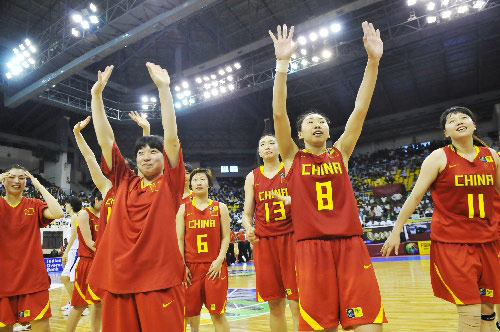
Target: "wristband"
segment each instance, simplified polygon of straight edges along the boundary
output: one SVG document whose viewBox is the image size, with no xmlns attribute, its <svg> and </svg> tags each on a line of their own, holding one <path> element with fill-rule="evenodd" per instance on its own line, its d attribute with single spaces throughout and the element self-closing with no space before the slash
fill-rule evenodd
<svg viewBox="0 0 500 332">
<path fill-rule="evenodd" d="M 288 72 L 288 68 L 289 60 L 277 60 L 276 63 L 276 72 L 286 73 Z"/>
</svg>

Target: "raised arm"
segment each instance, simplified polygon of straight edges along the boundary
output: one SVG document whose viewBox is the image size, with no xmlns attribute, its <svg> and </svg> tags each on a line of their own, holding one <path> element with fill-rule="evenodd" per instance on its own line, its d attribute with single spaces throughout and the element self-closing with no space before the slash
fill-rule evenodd
<svg viewBox="0 0 500 332">
<path fill-rule="evenodd" d="M 221 232 L 221 245 L 219 253 L 217 258 L 212 263 L 207 274 L 210 277 L 208 278 L 213 280 L 217 277 L 220 277 L 222 265 L 226 256 L 230 241 L 230 219 L 229 212 L 227 207 L 224 203 L 220 203 L 220 210 Z"/>
<path fill-rule="evenodd" d="M 94 119 L 93 123 L 95 130 L 98 142 L 101 148 L 103 156 L 109 169 L 112 169 L 112 148 L 115 141 L 114 134 L 110 124 L 106 116 L 104 106 L 102 95 L 102 92 L 112 72 L 114 66 L 107 66 L 104 72 L 98 71 L 98 79 L 92 88 L 91 92 L 92 96 L 91 106 L 93 119 Z"/>
<path fill-rule="evenodd" d="M 180 145 L 177 133 L 176 119 L 172 95 L 170 89 L 170 78 L 166 69 L 162 68 L 158 65 L 148 62 L 146 65 L 150 75 L 158 89 L 161 108 L 162 122 L 164 133 L 164 149 L 170 165 L 170 167 L 175 168 L 179 161 L 179 155 Z"/>
<path fill-rule="evenodd" d="M 400 242 L 400 234 L 404 225 L 410 217 L 431 185 L 436 179 L 441 171 L 446 167 L 446 157 L 442 149 L 434 151 L 426 158 L 422 164 L 419 176 L 411 193 L 405 202 L 397 218 L 391 234 L 381 249 L 382 256 L 389 256 L 394 247 L 397 256 Z"/>
<path fill-rule="evenodd" d="M 86 246 L 95 252 L 96 250 L 94 246 L 95 244 L 92 238 L 89 219 L 90 219 L 88 212 L 84 209 L 82 209 L 78 214 L 78 227 L 79 227 Z"/>
<path fill-rule="evenodd" d="M 43 217 L 47 219 L 52 219 L 52 220 L 61 218 L 64 216 L 64 212 L 61 206 L 58 202 L 57 199 L 52 196 L 43 185 L 41 185 L 39 181 L 32 174 L 25 170 L 25 175 L 31 179 L 33 185 L 41 194 L 44 200 L 48 207 L 43 210 Z"/>
<path fill-rule="evenodd" d="M 258 240 L 255 235 L 255 229 L 253 225 L 253 221 L 255 210 L 254 182 L 254 176 L 252 171 L 246 177 L 244 189 L 245 193 L 244 208 L 242 216 L 242 223 L 246 231 L 246 236 L 249 241 L 253 244 L 254 242 Z"/>
<path fill-rule="evenodd" d="M 363 40 L 365 49 L 368 55 L 368 60 L 362 82 L 358 91 L 353 112 L 351 114 L 346 124 L 344 132 L 334 145 L 341 151 L 345 161 L 348 161 L 353 151 L 361 133 L 363 124 L 369 107 L 377 80 L 379 63 L 381 57 L 383 53 L 383 43 L 380 37 L 380 31 L 374 29 L 373 24 L 364 21 L 362 24 L 364 35 Z"/>
<path fill-rule="evenodd" d="M 134 111 L 129 113 L 129 117 L 140 127 L 142 128 L 143 132 L 143 136 L 149 136 L 150 134 L 150 124 L 148 120 L 142 116 L 137 112 Z"/>
<path fill-rule="evenodd" d="M 99 163 L 98 163 L 94 154 L 86 142 L 81 132 L 88 124 L 92 117 L 88 116 L 85 120 L 79 122 L 75 125 L 73 130 L 78 147 L 84 158 L 86 162 L 90 172 L 93 181 L 95 185 L 98 189 L 103 197 L 105 197 L 107 193 L 112 186 L 112 184 L 110 180 L 106 178 L 101 169 Z"/>
<path fill-rule="evenodd" d="M 270 30 L 269 33 L 274 43 L 276 59 L 277 59 L 276 72 L 273 89 L 273 114 L 275 134 L 278 143 L 280 154 L 286 164 L 290 164 L 299 149 L 293 140 L 291 134 L 291 127 L 286 108 L 287 90 L 286 82 L 287 78 L 288 64 L 292 55 L 297 48 L 298 43 L 292 40 L 294 29 L 292 25 L 289 34 L 285 24 L 282 31 L 281 26 L 277 26 L 277 37 Z"/>
</svg>

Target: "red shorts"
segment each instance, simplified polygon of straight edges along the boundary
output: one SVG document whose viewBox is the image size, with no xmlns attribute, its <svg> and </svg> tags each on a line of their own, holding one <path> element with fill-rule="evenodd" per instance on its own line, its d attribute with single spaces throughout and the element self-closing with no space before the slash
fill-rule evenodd
<svg viewBox="0 0 500 332">
<path fill-rule="evenodd" d="M 74 289 L 72 295 L 71 301 L 71 305 L 77 307 L 85 307 L 91 304 L 97 303 L 101 300 L 92 290 L 89 286 L 87 282 L 87 278 L 93 261 L 93 259 L 88 257 L 80 257 L 76 267 L 75 276 Z"/>
<path fill-rule="evenodd" d="M 199 316 L 204 303 L 210 314 L 216 315 L 223 314 L 225 311 L 228 289 L 228 272 L 225 260 L 221 269 L 221 276 L 216 278 L 215 280 L 210 280 L 206 275 L 212 263 L 186 263 L 191 273 L 191 279 L 192 285 L 186 289 L 186 317 Z"/>
<path fill-rule="evenodd" d="M 15 296 L 0 298 L 0 327 L 3 327 L 17 323 L 22 323 L 52 317 L 49 301 L 49 290 L 45 290 L 39 292 Z"/>
<path fill-rule="evenodd" d="M 111 332 L 136 331 L 159 331 L 184 332 L 184 321 L 185 289 L 183 285 L 179 285 L 167 289 L 142 293 L 128 294 L 116 294 L 105 292 L 103 299 L 103 310 L 102 331 Z"/>
<path fill-rule="evenodd" d="M 293 232 L 287 234 L 271 237 L 260 237 L 258 242 L 254 242 L 254 262 L 256 273 L 256 291 L 257 301 L 261 302 L 288 297 L 289 300 L 298 300 L 298 296 L 295 266 L 295 247 L 296 243 L 293 237 Z"/>
<path fill-rule="evenodd" d="M 299 294 L 299 307 L 300 313 L 299 330 L 304 331 L 320 330 L 338 327 L 340 321 L 344 330 L 350 327 L 361 325 L 377 323 L 387 323 L 375 272 L 366 247 L 360 236 L 331 239 L 304 240 L 297 242 L 296 253 L 296 264 Z"/>
<path fill-rule="evenodd" d="M 430 270 L 432 287 L 435 296 L 456 304 L 500 303 L 500 246 L 499 241 L 479 244 L 464 244 L 444 243 L 436 241 L 432 241 L 430 255 Z"/>
</svg>

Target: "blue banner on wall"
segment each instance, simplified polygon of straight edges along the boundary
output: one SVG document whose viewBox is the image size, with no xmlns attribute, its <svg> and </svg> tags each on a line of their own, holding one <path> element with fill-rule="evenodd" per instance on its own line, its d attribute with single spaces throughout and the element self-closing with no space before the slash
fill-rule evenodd
<svg viewBox="0 0 500 332">
<path fill-rule="evenodd" d="M 61 272 L 63 271 L 62 258 L 63 257 L 57 257 L 55 258 L 44 258 L 47 270 L 48 273 L 52 273 Z"/>
</svg>

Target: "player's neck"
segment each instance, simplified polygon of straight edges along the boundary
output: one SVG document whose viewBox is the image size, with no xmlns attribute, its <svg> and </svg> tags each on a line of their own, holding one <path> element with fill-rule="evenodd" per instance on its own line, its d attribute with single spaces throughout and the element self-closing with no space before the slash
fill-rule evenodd
<svg viewBox="0 0 500 332">
<path fill-rule="evenodd" d="M 17 194 L 10 194 L 7 192 L 6 191 L 5 199 L 9 205 L 14 206 L 12 205 L 16 205 L 21 201 L 23 197 L 22 193 L 15 195 Z"/>
<path fill-rule="evenodd" d="M 162 176 L 162 173 L 159 173 L 153 176 L 147 177 L 144 175 L 142 179 L 144 186 L 148 185 L 152 183 L 160 177 Z"/>
<path fill-rule="evenodd" d="M 475 155 L 476 153 L 473 142 L 473 138 L 471 137 L 463 137 L 465 138 L 457 139 L 453 139 L 452 142 L 453 146 L 454 146 L 458 153 L 465 155 Z"/>
<path fill-rule="evenodd" d="M 204 210 L 209 203 L 210 201 L 208 197 L 208 192 L 205 193 L 197 194 L 196 193 L 193 199 L 193 203 L 198 209 L 203 210 Z"/>
<path fill-rule="evenodd" d="M 279 158 L 276 157 L 269 160 L 264 160 L 264 172 L 268 175 L 273 175 L 277 173 L 281 166 L 281 161 L 280 163 Z"/>
<path fill-rule="evenodd" d="M 305 143 L 305 149 L 310 153 L 315 155 L 319 155 L 323 154 L 326 150 L 326 142 L 319 146 L 315 146 Z"/>
</svg>

